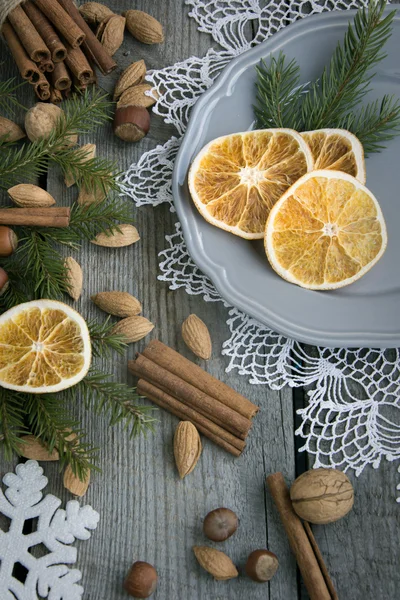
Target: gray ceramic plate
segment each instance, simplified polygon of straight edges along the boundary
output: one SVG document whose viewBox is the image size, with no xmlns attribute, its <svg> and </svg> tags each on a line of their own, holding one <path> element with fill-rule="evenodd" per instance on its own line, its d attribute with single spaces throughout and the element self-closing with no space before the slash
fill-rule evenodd
<svg viewBox="0 0 400 600">
<path fill-rule="evenodd" d="M 339 290 L 326 292 L 309 291 L 286 282 L 273 272 L 265 256 L 262 242 L 248 242 L 212 226 L 201 217 L 190 198 L 187 183 L 187 173 L 192 160 L 206 143 L 219 136 L 252 129 L 255 73 L 254 66 L 263 58 L 282 49 L 289 59 L 296 58 L 300 65 L 303 82 L 315 79 L 329 60 L 338 40 L 343 38 L 349 19 L 354 17 L 354 12 L 333 12 L 307 18 L 287 27 L 270 39 L 232 61 L 209 91 L 204 94 L 196 104 L 176 162 L 173 181 L 173 191 L 175 204 L 190 254 L 201 270 L 208 275 L 224 299 L 274 330 L 300 341 L 324 346 L 365 347 L 400 347 L 400 137 L 391 142 L 383 152 L 372 155 L 367 161 L 367 185 L 380 201 L 388 229 L 388 247 L 381 261 L 357 283 Z M 388 56 L 379 66 L 373 82 L 374 89 L 368 99 L 382 96 L 386 93 L 400 95 L 400 10 L 394 21 L 393 35 L 387 45 Z"/>
</svg>

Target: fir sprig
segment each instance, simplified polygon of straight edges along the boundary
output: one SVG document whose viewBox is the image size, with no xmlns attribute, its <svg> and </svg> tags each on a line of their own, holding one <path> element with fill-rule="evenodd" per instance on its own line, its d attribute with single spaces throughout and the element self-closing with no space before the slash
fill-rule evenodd
<svg viewBox="0 0 400 600">
<path fill-rule="evenodd" d="M 3 112 L 7 112 L 11 111 L 13 107 L 17 107 L 26 110 L 26 108 L 20 104 L 16 97 L 16 91 L 22 86 L 26 84 L 26 82 L 16 83 L 14 78 L 4 81 L 0 81 L 0 110 Z"/>
<path fill-rule="evenodd" d="M 4 453 L 7 459 L 11 458 L 13 452 L 17 452 L 20 444 L 20 436 L 28 431 L 27 430 L 24 421 L 24 410 L 22 405 L 20 396 L 0 387 L 0 441 L 2 445 Z"/>
<path fill-rule="evenodd" d="M 280 127 L 287 127 L 302 131 L 308 131 L 322 128 L 345 128 L 357 135 L 364 146 L 365 154 L 378 151 L 400 131 L 400 101 L 392 96 L 386 96 L 367 105 L 357 113 L 355 109 L 370 90 L 370 84 L 374 74 L 371 70 L 386 56 L 382 50 L 390 36 L 395 10 L 383 18 L 383 13 L 386 6 L 386 0 L 372 0 L 367 8 L 362 8 L 357 12 L 353 23 L 349 25 L 343 41 L 338 43 L 329 65 L 315 82 L 300 85 L 300 70 L 295 60 L 289 62 L 281 52 L 277 58 L 272 57 L 268 64 L 264 62 L 257 66 L 256 96 L 255 113 L 257 126 L 261 128 Z"/>
<path fill-rule="evenodd" d="M 124 336 L 112 332 L 114 325 L 115 324 L 110 322 L 110 315 L 105 322 L 100 323 L 96 320 L 93 320 L 88 323 L 88 327 L 92 345 L 92 350 L 94 355 L 97 356 L 109 357 L 112 350 L 120 354 L 123 353 L 127 346 Z"/>
<path fill-rule="evenodd" d="M 40 175 L 47 171 L 49 160 L 59 165 L 65 174 L 73 174 L 76 178 L 78 183 L 94 190 L 99 189 L 107 191 L 113 189 L 117 191 L 118 187 L 116 180 L 115 163 L 103 159 L 95 158 L 85 161 L 85 153 L 77 151 L 75 144 L 70 142 L 77 135 L 91 131 L 96 127 L 105 123 L 110 119 L 110 109 L 113 103 L 106 100 L 106 96 L 98 91 L 92 92 L 87 91 L 81 95 L 75 95 L 64 103 L 65 118 L 59 120 L 54 129 L 47 138 L 24 144 L 19 148 L 11 148 L 7 145 L 0 146 L 0 186 L 6 189 L 19 182 L 22 173 L 26 181 L 34 181 Z"/>
</svg>

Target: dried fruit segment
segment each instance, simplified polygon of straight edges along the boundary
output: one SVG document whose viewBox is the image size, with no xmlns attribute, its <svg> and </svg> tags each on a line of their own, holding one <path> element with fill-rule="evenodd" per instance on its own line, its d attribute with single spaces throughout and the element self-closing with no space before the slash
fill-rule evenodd
<svg viewBox="0 0 400 600">
<path fill-rule="evenodd" d="M 359 279 L 378 261 L 383 254 L 387 243 L 386 227 L 379 204 L 374 195 L 356 179 L 347 174 L 328 170 L 322 170 L 309 173 L 296 182 L 282 197 L 272 209 L 267 223 L 265 235 L 265 248 L 269 261 L 279 275 L 291 282 L 307 288 L 320 290 L 333 289 L 347 285 Z"/>
<path fill-rule="evenodd" d="M 356 136 L 348 131 L 343 129 L 323 129 L 314 131 L 306 132 L 301 134 L 310 147 L 315 163 L 315 169 L 326 169 L 342 171 L 351 175 L 358 179 L 361 183 L 365 183 L 366 179 L 366 175 L 363 146 Z"/>
<path fill-rule="evenodd" d="M 272 207 L 293 183 L 313 167 L 313 161 L 310 149 L 299 134 L 289 129 L 271 129 L 235 134 L 219 138 L 209 143 L 199 154 L 194 161 L 189 174 L 189 188 L 197 208 L 204 218 L 216 226 L 248 239 L 263 238 L 266 220 Z"/>
<path fill-rule="evenodd" d="M 68 306 L 56 301 L 38 300 L 15 307 L 0 316 L 0 386 L 20 391 L 42 393 L 59 391 L 77 383 L 85 376 L 90 365 L 91 355 L 90 339 L 86 324 L 80 315 Z"/>
</svg>

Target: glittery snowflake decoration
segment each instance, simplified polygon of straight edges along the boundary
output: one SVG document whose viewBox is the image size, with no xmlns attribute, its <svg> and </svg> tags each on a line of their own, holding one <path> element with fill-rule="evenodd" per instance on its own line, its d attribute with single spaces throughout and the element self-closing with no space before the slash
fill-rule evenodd
<svg viewBox="0 0 400 600">
<path fill-rule="evenodd" d="M 3 482 L 7 488 L 4 494 L 0 488 L 0 508 L 1 518 L 0 541 L 0 600 L 37 600 L 42 597 L 51 600 L 81 600 L 84 589 L 78 583 L 81 578 L 81 572 L 76 569 L 70 569 L 66 565 L 75 563 L 77 558 L 77 549 L 70 546 L 76 539 L 85 540 L 90 538 L 90 531 L 96 528 L 100 515 L 89 506 L 81 506 L 74 500 L 67 503 L 66 510 L 60 509 L 61 500 L 50 494 L 43 497 L 42 491 L 49 481 L 43 474 L 43 470 L 36 461 L 30 460 L 16 467 L 16 473 L 9 473 L 4 476 Z M 27 522 L 36 523 L 28 534 L 24 530 Z M 4 516 L 9 520 L 9 529 L 3 528 Z"/>
</svg>

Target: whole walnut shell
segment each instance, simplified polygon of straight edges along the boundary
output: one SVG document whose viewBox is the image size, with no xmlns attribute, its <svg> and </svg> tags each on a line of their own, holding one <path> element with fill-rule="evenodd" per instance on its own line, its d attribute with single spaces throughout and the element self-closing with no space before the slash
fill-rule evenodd
<svg viewBox="0 0 400 600">
<path fill-rule="evenodd" d="M 45 103 L 37 102 L 32 108 L 28 110 L 25 116 L 25 129 L 29 140 L 33 142 L 39 139 L 48 138 L 57 125 L 57 123 L 65 118 L 65 112 L 59 107 L 50 103 Z M 68 141 L 74 145 L 77 141 L 77 135 L 72 134 L 68 137 Z"/>
<path fill-rule="evenodd" d="M 295 511 L 299 517 L 313 524 L 327 524 L 338 520 L 346 515 L 352 508 L 354 501 L 354 491 L 351 483 L 349 479 L 343 472 L 333 469 L 320 468 L 305 472 L 295 480 L 290 489 L 290 497 Z"/>
</svg>

